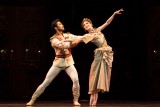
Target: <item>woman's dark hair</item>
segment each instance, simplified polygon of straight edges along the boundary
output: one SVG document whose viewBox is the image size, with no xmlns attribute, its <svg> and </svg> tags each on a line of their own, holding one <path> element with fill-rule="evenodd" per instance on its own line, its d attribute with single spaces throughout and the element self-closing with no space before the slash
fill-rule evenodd
<svg viewBox="0 0 160 107">
<path fill-rule="evenodd" d="M 57 27 L 57 22 L 61 22 L 60 21 L 59 19 L 56 19 L 52 21 L 51 24 L 51 28 L 55 29 L 53 28 L 56 27 Z"/>
</svg>

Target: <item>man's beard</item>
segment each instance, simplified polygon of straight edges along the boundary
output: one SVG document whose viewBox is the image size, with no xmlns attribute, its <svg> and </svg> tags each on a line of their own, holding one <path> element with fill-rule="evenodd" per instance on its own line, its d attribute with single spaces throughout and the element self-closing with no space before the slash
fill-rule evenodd
<svg viewBox="0 0 160 107">
<path fill-rule="evenodd" d="M 65 29 L 64 28 L 62 29 L 63 28 L 58 28 L 58 30 L 63 32 Z"/>
</svg>

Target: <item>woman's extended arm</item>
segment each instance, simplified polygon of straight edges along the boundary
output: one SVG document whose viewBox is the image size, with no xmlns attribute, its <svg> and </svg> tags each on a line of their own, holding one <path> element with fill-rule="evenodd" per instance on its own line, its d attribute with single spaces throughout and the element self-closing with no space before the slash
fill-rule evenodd
<svg viewBox="0 0 160 107">
<path fill-rule="evenodd" d="M 123 14 L 120 12 L 125 11 L 122 9 L 124 8 L 120 9 L 116 11 L 111 15 L 113 16 L 109 16 L 111 17 L 101 26 L 96 29 L 99 31 L 101 31 L 111 23 L 116 14 Z"/>
</svg>

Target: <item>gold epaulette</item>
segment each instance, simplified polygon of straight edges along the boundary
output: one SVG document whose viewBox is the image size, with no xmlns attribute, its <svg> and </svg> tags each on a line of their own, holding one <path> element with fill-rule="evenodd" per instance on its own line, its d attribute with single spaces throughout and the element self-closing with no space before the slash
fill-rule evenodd
<svg viewBox="0 0 160 107">
<path fill-rule="evenodd" d="M 56 35 L 55 33 L 51 38 L 50 36 L 50 40 L 54 39 Z"/>
<path fill-rule="evenodd" d="M 52 36 L 52 38 L 51 36 L 49 41 L 51 42 L 55 37 L 55 35 Z"/>
</svg>

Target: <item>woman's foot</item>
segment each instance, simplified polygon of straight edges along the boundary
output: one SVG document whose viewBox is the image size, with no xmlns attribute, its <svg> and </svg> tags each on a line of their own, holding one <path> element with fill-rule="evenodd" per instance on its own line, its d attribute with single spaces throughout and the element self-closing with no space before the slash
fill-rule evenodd
<svg viewBox="0 0 160 107">
<path fill-rule="evenodd" d="M 91 94 L 90 97 L 90 104 L 88 105 L 92 105 L 92 104 L 94 100 L 93 94 Z"/>
<path fill-rule="evenodd" d="M 93 100 L 91 105 L 94 106 L 96 106 L 98 98 L 98 93 L 94 93 L 93 96 Z"/>
</svg>

